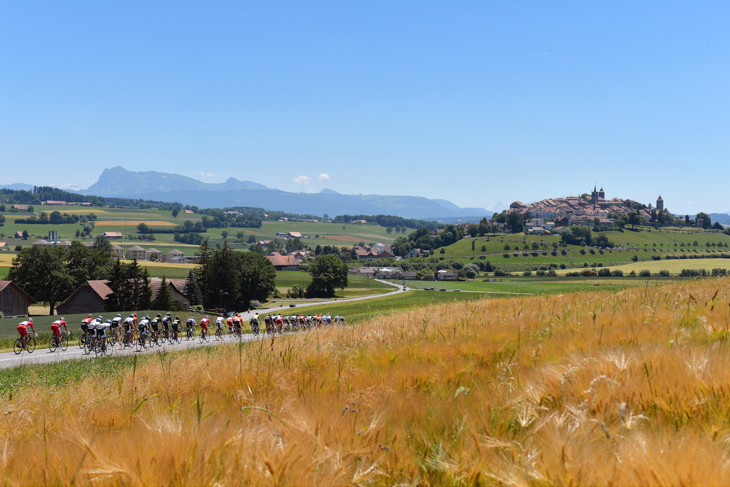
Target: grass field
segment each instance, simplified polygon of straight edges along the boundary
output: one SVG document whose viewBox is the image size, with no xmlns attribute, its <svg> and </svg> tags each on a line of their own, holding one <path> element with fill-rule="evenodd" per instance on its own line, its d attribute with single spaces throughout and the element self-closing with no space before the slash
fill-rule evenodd
<svg viewBox="0 0 730 487">
<path fill-rule="evenodd" d="M 670 260 L 640 262 L 608 267 L 612 270 L 619 270 L 623 271 L 625 275 L 634 270 L 637 274 L 642 270 L 650 270 L 653 274 L 663 270 L 667 270 L 673 275 L 679 275 L 683 269 L 705 269 L 709 272 L 713 269 L 718 268 L 730 270 L 730 259 L 692 259 Z M 564 274 L 571 270 L 557 270 L 556 274 Z"/>
<path fill-rule="evenodd" d="M 407 307 L 391 314 L 375 314 L 353 326 L 332 328 L 253 343 L 143 356 L 68 362 L 0 371 L 0 400 L 4 415 L 0 472 L 7 484 L 18 485 L 378 485 L 720 485 L 730 476 L 726 447 L 730 439 L 730 348 L 730 307 L 730 278 L 643 286 L 614 293 L 588 292 L 515 298 L 461 299 L 469 293 L 443 293 L 459 300 Z"/>
</svg>

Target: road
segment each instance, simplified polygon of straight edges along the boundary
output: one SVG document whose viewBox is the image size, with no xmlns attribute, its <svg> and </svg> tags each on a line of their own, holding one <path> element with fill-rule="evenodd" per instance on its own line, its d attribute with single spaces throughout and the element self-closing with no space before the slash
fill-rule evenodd
<svg viewBox="0 0 730 487">
<path fill-rule="evenodd" d="M 33 353 L 22 352 L 18 356 L 13 352 L 0 353 L 0 369 L 16 367 L 25 364 L 42 364 L 59 362 L 64 360 L 96 358 L 94 354 L 85 355 L 82 349 L 75 345 L 71 346 L 65 351 L 58 350 L 52 353 L 46 345 L 37 347 Z M 161 347 L 152 347 L 140 352 L 136 352 L 132 349 L 122 349 L 115 347 L 113 355 L 131 355 L 138 353 L 152 353 L 156 351 L 171 351 L 230 343 L 237 343 L 237 339 L 227 336 L 223 341 L 216 341 L 212 336 L 210 342 L 200 343 L 198 339 L 187 341 L 183 340 L 180 344 L 166 344 Z M 360 301 L 396 295 L 402 293 L 407 289 L 403 286 L 384 281 L 379 281 L 398 288 L 388 293 L 362 297 L 338 300 L 337 303 L 343 303 Z M 293 314 L 297 309 L 333 304 L 333 301 L 318 302 L 299 304 L 294 308 L 287 306 L 275 307 L 260 311 L 266 314 L 280 311 Z M 247 322 L 256 312 L 242 312 L 241 316 Z M 245 334 L 242 339 L 247 342 L 258 338 L 251 334 Z M 263 333 L 260 337 L 264 337 Z"/>
</svg>

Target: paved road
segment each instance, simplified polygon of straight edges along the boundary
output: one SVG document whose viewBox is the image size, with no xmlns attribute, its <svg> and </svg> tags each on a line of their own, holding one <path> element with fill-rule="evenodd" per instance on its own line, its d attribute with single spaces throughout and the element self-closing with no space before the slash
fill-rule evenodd
<svg viewBox="0 0 730 487">
<path fill-rule="evenodd" d="M 94 354 L 85 355 L 82 349 L 75 345 L 71 346 L 65 351 L 58 350 L 52 353 L 46 345 L 37 347 L 33 353 L 21 352 L 20 356 L 12 352 L 0 353 L 0 368 L 10 368 L 25 364 L 42 364 L 59 362 L 64 360 L 96 358 Z M 223 341 L 216 341 L 212 336 L 210 342 L 200 343 L 198 339 L 188 341 L 184 340 L 179 344 L 166 344 L 161 347 L 152 347 L 141 352 L 136 352 L 132 349 L 123 349 L 115 347 L 113 355 L 132 355 L 136 353 L 151 353 L 159 350 L 164 351 L 170 351 L 229 343 L 237 343 L 236 339 L 227 335 Z M 400 294 L 406 290 L 404 286 L 383 281 L 379 281 L 395 287 L 394 291 L 388 293 L 356 298 L 338 300 L 337 303 L 345 303 L 373 299 Z M 298 304 L 295 309 L 285 306 L 271 308 L 261 311 L 266 314 L 282 311 L 293 313 L 300 308 L 333 304 L 333 301 Z M 244 320 L 248 320 L 256 313 L 254 311 L 240 313 Z M 254 335 L 244 334 L 242 341 L 249 341 L 257 339 Z M 263 333 L 260 337 L 264 337 Z"/>
</svg>

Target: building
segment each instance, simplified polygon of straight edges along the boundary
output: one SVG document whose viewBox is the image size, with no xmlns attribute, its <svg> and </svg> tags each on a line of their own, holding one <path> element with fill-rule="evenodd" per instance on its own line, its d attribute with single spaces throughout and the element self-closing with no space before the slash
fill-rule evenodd
<svg viewBox="0 0 730 487">
<path fill-rule="evenodd" d="M 44 203 L 47 205 L 66 206 L 67 204 L 67 202 L 65 201 L 49 200 Z"/>
<path fill-rule="evenodd" d="M 660 194 L 656 202 L 656 208 L 658 212 L 663 211 L 664 211 L 664 201 Z"/>
<path fill-rule="evenodd" d="M 302 237 L 301 233 L 299 232 L 290 232 L 287 234 L 287 238 L 294 238 L 301 239 Z"/>
<path fill-rule="evenodd" d="M 184 310 L 190 307 L 190 299 L 184 292 L 184 284 L 181 285 L 180 281 L 185 282 L 184 279 L 172 279 L 166 281 L 171 296 L 171 300 L 175 303 L 179 303 Z M 152 300 L 156 298 L 160 291 L 162 283 L 162 278 L 152 277 L 150 280 L 150 284 Z M 179 282 L 172 282 L 177 281 Z"/>
<path fill-rule="evenodd" d="M 163 254 L 157 249 L 153 247 L 154 248 L 147 249 L 146 252 L 146 259 L 149 260 L 153 260 L 157 261 L 161 260 Z"/>
<path fill-rule="evenodd" d="M 104 301 L 112 292 L 108 285 L 106 280 L 89 280 L 80 285 L 67 299 L 57 306 L 58 314 L 105 313 Z"/>
<path fill-rule="evenodd" d="M 120 232 L 105 232 L 101 234 L 101 236 L 107 239 L 122 239 L 124 235 Z"/>
<path fill-rule="evenodd" d="M 9 247 L 6 242 L 0 242 L 0 251 L 8 251 L 9 249 Z"/>
<path fill-rule="evenodd" d="M 266 257 L 274 266 L 277 271 L 299 271 L 299 262 L 294 256 L 288 255 L 282 255 L 277 252 L 273 252 Z"/>
<path fill-rule="evenodd" d="M 185 254 L 177 249 L 174 249 L 164 254 L 163 258 L 165 262 L 177 263 L 181 263 L 185 262 Z"/>
<path fill-rule="evenodd" d="M 0 281 L 0 312 L 6 317 L 28 316 L 28 307 L 36 303 L 36 301 L 14 282 L 10 281 Z"/>
<path fill-rule="evenodd" d="M 457 280 L 458 278 L 456 271 L 448 269 L 443 269 L 438 271 L 437 272 L 437 280 L 441 281 L 442 280 Z"/>
<path fill-rule="evenodd" d="M 123 259 L 124 257 L 124 248 L 119 245 L 112 245 L 112 252 L 114 256 L 118 259 Z"/>
<path fill-rule="evenodd" d="M 127 249 L 126 258 L 128 260 L 146 260 L 146 250 L 139 246 L 134 246 Z"/>
</svg>

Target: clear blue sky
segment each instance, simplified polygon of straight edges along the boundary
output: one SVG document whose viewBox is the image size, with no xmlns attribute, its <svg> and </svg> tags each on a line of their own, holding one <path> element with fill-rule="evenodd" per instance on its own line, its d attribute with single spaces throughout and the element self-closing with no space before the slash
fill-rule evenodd
<svg viewBox="0 0 730 487">
<path fill-rule="evenodd" d="M 106 167 L 174 172 L 215 183 L 234 176 L 290 191 L 318 191 L 325 187 L 344 193 L 406 194 L 448 199 L 461 206 L 489 207 L 589 191 L 595 180 L 608 194 L 652 203 L 660 193 L 671 212 L 730 211 L 728 196 L 730 141 L 730 2 L 558 2 L 296 1 L 166 2 L 1 1 L 0 9 L 0 185 L 16 182 L 89 187 Z"/>
</svg>

